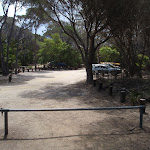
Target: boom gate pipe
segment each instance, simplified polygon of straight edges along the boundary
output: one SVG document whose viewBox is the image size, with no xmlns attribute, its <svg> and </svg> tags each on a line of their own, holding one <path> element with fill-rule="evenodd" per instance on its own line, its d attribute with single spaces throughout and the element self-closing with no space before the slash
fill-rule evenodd
<svg viewBox="0 0 150 150">
<path fill-rule="evenodd" d="M 3 112 L 19 112 L 34 111 L 75 111 L 90 110 L 111 110 L 118 109 L 116 110 L 123 109 L 132 109 L 145 108 L 145 106 L 143 105 L 139 105 L 141 106 L 132 106 L 118 107 L 103 107 L 89 108 L 61 108 L 47 109 L 3 109 L 3 107 L 0 111 Z"/>
<path fill-rule="evenodd" d="M 117 107 L 104 107 L 88 108 L 63 108 L 47 109 L 5 109 L 1 108 L 0 110 L 3 115 L 4 112 L 4 118 L 5 126 L 4 124 L 5 132 L 5 137 L 8 133 L 8 112 L 22 112 L 37 111 L 76 111 L 91 110 L 113 110 L 117 109 L 115 110 L 126 109 L 140 109 L 140 128 L 142 128 L 143 122 L 143 115 L 145 107 L 145 105 L 142 105 L 138 106 L 133 106 Z"/>
</svg>

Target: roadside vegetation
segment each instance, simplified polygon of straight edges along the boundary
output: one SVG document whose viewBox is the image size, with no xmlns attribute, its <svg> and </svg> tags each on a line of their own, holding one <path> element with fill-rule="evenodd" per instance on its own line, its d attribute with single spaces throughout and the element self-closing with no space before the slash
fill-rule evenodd
<svg viewBox="0 0 150 150">
<path fill-rule="evenodd" d="M 76 68 L 80 67 L 81 63 L 81 58 L 79 52 L 71 47 L 70 45 L 65 42 L 63 42 L 60 38 L 59 34 L 57 33 L 50 35 L 53 37 L 50 39 L 45 38 L 43 42 L 40 42 L 40 48 L 38 54 L 38 62 L 41 64 L 46 64 L 48 62 L 58 64 L 58 63 L 62 63 L 68 68 Z"/>
<path fill-rule="evenodd" d="M 9 70 L 14 69 L 16 74 L 19 66 L 34 65 L 36 71 L 38 63 L 43 64 L 51 62 L 62 63 L 71 68 L 78 68 L 82 63 L 85 66 L 87 75 L 87 83 L 91 84 L 93 80 L 92 67 L 92 63 L 98 63 L 102 61 L 116 62 L 120 63 L 121 68 L 125 70 L 126 76 L 130 78 L 136 76 L 142 79 L 143 73 L 149 72 L 150 65 L 149 54 L 150 39 L 149 30 L 150 30 L 149 25 L 150 24 L 149 17 L 149 9 L 150 3 L 148 0 L 142 1 L 138 0 L 138 1 L 133 0 L 129 1 L 123 0 L 120 1 L 116 0 L 109 1 L 109 0 L 94 1 L 90 0 L 69 1 L 45 1 L 47 0 L 42 1 L 36 0 L 37 1 L 20 0 L 10 1 L 2 0 L 1 4 L 2 6 L 4 15 L 0 17 L 0 59 L 1 71 L 3 75 L 9 75 Z M 42 25 L 47 25 L 47 31 L 42 36 L 37 34 L 37 30 Z M 27 7 L 26 15 L 21 16 L 17 15 L 17 11 L 23 7 Z M 14 7 L 13 17 L 8 17 L 8 12 L 11 5 L 15 6 Z"/>
</svg>

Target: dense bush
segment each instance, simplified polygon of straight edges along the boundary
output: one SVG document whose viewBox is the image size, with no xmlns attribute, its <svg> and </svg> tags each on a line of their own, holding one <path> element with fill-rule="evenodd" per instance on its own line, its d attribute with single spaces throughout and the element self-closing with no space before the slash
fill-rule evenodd
<svg viewBox="0 0 150 150">
<path fill-rule="evenodd" d="M 64 63 L 68 66 L 76 68 L 81 64 L 81 59 L 79 53 L 75 50 L 72 47 L 61 40 L 59 35 L 60 34 L 56 33 L 54 34 L 53 34 L 51 39 L 46 39 L 46 37 L 42 43 L 41 41 L 41 45 L 38 56 L 39 56 L 39 63 L 44 64 L 48 62 L 63 63 Z"/>
<path fill-rule="evenodd" d="M 102 61 L 107 62 L 120 62 L 120 55 L 118 51 L 117 52 L 116 48 L 105 46 L 106 47 L 102 47 L 99 51 L 100 59 L 100 61 L 104 62 Z"/>
</svg>

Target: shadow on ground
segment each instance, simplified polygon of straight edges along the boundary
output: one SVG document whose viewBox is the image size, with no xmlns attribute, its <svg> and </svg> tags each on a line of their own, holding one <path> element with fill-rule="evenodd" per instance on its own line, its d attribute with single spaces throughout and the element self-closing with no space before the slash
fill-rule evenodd
<svg viewBox="0 0 150 150">
<path fill-rule="evenodd" d="M 91 105 L 89 106 L 95 107 L 102 106 L 100 105 L 107 107 L 118 106 L 121 104 L 118 104 L 118 97 L 113 96 L 115 97 L 108 96 L 108 92 L 106 89 L 99 92 L 98 92 L 96 88 L 92 88 L 94 87 L 90 85 L 88 85 L 84 81 L 69 85 L 64 85 L 61 83 L 52 83 L 50 86 L 49 84 L 43 88 L 39 89 L 41 90 L 37 90 L 27 91 L 22 93 L 19 95 L 23 98 L 30 98 L 35 99 L 36 102 L 37 98 L 39 100 L 50 100 L 48 101 L 55 100 L 61 102 L 67 101 L 72 99 L 76 97 L 78 99 L 79 103 L 84 104 Z"/>
<path fill-rule="evenodd" d="M 53 78 L 53 76 L 45 76 L 46 73 L 51 73 L 49 72 L 44 71 L 40 71 L 38 72 L 30 72 L 30 76 L 28 73 L 27 71 L 27 73 L 23 73 L 16 75 L 13 74 L 11 82 L 9 82 L 9 76 L 0 76 L 0 85 L 5 86 L 14 86 L 26 84 L 26 82 L 32 80 L 36 78 Z M 51 72 L 52 74 L 54 73 L 52 72 Z"/>
<path fill-rule="evenodd" d="M 43 100 L 49 100 L 53 99 L 61 101 L 64 101 L 74 97 L 79 97 L 88 95 L 87 94 L 87 90 L 83 87 L 87 86 L 83 83 L 79 83 L 65 86 L 61 83 L 53 83 L 50 85 L 48 85 L 38 91 L 28 91 L 26 92 L 21 94 L 20 96 L 24 98 L 33 98 Z"/>
</svg>

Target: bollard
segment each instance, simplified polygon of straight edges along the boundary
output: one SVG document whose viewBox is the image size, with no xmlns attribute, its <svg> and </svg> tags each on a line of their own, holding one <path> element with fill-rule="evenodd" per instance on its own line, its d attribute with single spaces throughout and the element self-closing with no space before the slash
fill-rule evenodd
<svg viewBox="0 0 150 150">
<path fill-rule="evenodd" d="M 111 86 L 109 86 L 109 95 L 112 96 L 113 92 L 113 87 Z"/>
<path fill-rule="evenodd" d="M 99 77 L 99 74 L 97 72 L 96 74 L 96 79 L 100 78 Z"/>
<path fill-rule="evenodd" d="M 33 73 L 33 68 L 32 71 Z"/>
<path fill-rule="evenodd" d="M 29 69 L 26 70 L 29 72 Z"/>
<path fill-rule="evenodd" d="M 93 80 L 96 80 L 96 74 L 97 73 L 93 72 Z"/>
<path fill-rule="evenodd" d="M 123 103 L 126 101 L 126 91 L 121 91 L 120 94 L 120 102 Z"/>
<path fill-rule="evenodd" d="M 144 105 L 146 108 L 146 99 L 140 99 L 139 103 L 140 101 L 140 105 Z M 145 107 L 143 110 L 143 113 L 145 113 Z"/>
<path fill-rule="evenodd" d="M 9 77 L 9 81 L 10 83 L 12 79 L 12 75 L 10 73 Z"/>
<path fill-rule="evenodd" d="M 40 67 L 39 70 L 40 72 Z"/>
<path fill-rule="evenodd" d="M 102 72 L 102 77 L 104 77 L 104 72 Z"/>
<path fill-rule="evenodd" d="M 101 83 L 97 83 L 97 89 L 98 91 L 102 90 L 103 84 L 104 83 L 99 82 Z"/>
<path fill-rule="evenodd" d="M 96 80 L 93 80 L 93 85 L 95 88 L 96 84 Z"/>
</svg>

